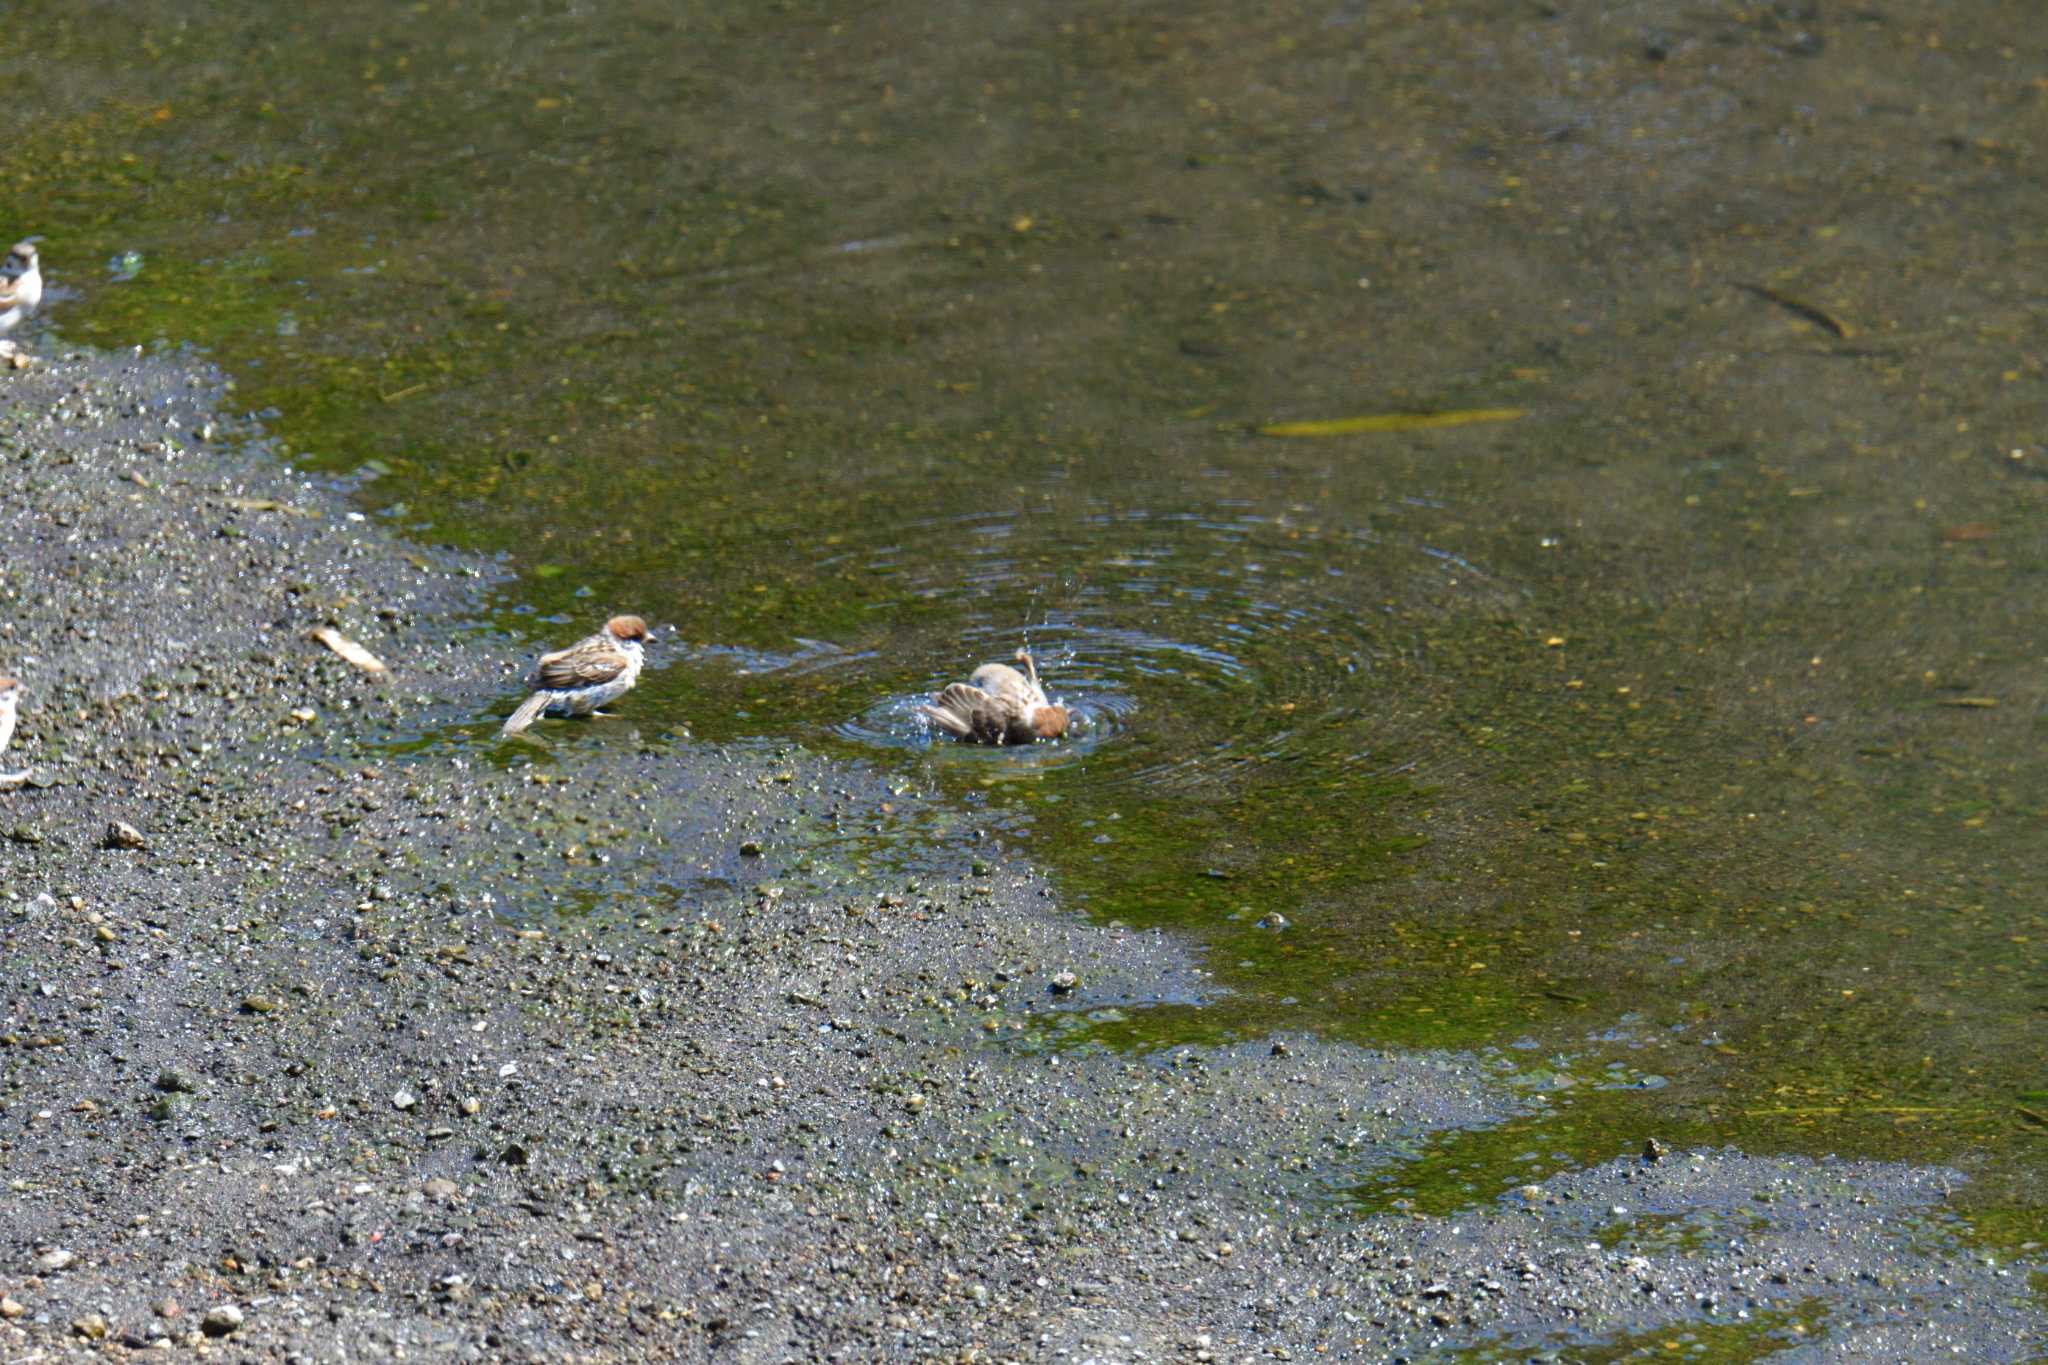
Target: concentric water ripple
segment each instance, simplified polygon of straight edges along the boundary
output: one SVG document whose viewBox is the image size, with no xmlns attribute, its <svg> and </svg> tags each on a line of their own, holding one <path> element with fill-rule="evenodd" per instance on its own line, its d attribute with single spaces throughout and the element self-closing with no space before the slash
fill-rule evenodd
<svg viewBox="0 0 2048 1365">
<path fill-rule="evenodd" d="M 1078 516 L 994 515 L 912 522 L 821 557 L 821 570 L 863 582 L 875 607 L 902 602 L 912 624 L 881 627 L 881 644 L 842 648 L 810 642 L 784 655 L 733 656 L 743 670 L 803 680 L 826 700 L 850 703 L 838 716 L 817 718 L 834 738 L 874 749 L 908 751 L 991 775 L 1061 772 L 1088 785 L 1140 785 L 1159 791 L 1188 790 L 1250 772 L 1282 777 L 1388 766 L 1375 724 L 1386 662 L 1403 648 L 1392 608 L 1467 582 L 1486 592 L 1480 567 L 1421 543 L 1391 544 L 1356 528 L 1327 528 L 1306 519 L 1227 507 L 1198 513 L 1098 508 Z M 918 710 L 934 692 L 986 661 L 1007 661 L 1020 644 L 1032 649 L 1050 696 L 1074 709 L 1076 723 L 1066 740 L 1017 750 L 961 745 L 934 733 Z"/>
</svg>

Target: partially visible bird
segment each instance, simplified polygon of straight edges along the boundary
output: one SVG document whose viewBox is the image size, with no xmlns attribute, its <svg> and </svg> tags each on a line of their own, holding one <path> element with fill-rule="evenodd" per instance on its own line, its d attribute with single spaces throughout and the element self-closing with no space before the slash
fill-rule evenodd
<svg viewBox="0 0 2048 1365">
<path fill-rule="evenodd" d="M 23 690 L 22 683 L 11 677 L 0 677 L 0 752 L 4 752 L 11 740 L 17 724 L 19 703 Z M 26 784 L 32 773 L 33 769 L 25 769 L 18 773 L 0 773 L 0 790 L 9 790 Z"/>
<path fill-rule="evenodd" d="M 38 307 L 43 293 L 43 281 L 40 273 L 37 247 L 33 242 L 25 241 L 13 246 L 0 266 L 0 335 L 9 332 Z"/>
<path fill-rule="evenodd" d="M 610 618 L 602 631 L 561 650 L 542 655 L 526 682 L 533 692 L 505 722 L 501 734 L 510 735 L 523 731 L 544 713 L 556 715 L 604 714 L 596 709 L 622 695 L 636 685 L 643 664 L 644 646 L 654 638 L 639 616 L 623 615 Z"/>
<path fill-rule="evenodd" d="M 1027 744 L 1064 735 L 1071 717 L 1067 707 L 1050 702 L 1041 684 L 1029 650 L 1019 648 L 1014 658 L 1025 666 L 1025 674 L 1004 663 L 985 663 L 975 670 L 968 683 L 953 683 L 935 695 L 932 704 L 920 707 L 923 716 L 959 741 L 995 745 Z"/>
</svg>

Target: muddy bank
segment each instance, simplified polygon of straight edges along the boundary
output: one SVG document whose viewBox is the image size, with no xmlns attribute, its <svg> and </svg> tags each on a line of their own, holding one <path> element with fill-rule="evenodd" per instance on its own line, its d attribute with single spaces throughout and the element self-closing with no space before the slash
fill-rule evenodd
<svg viewBox="0 0 2048 1365">
<path fill-rule="evenodd" d="M 1373 1053 L 1292 1036 L 1134 1056 L 1066 1045 L 1063 1021 L 1214 989 L 1182 944 L 1072 915 L 1045 879 L 904 778 L 766 744 L 706 745 L 633 719 L 546 726 L 530 745 L 492 738 L 527 648 L 466 623 L 489 567 L 407 544 L 351 511 L 337 486 L 291 473 L 214 416 L 221 379 L 187 359 L 58 356 L 4 381 L 0 666 L 30 688 L 8 767 L 34 766 L 34 783 L 0 798 L 0 1156 L 9 1184 L 0 1240 L 0 1354 L 22 1360 L 159 1348 L 247 1358 L 356 1359 L 431 1351 L 466 1359 L 1220 1359 L 1583 1352 L 1690 1334 L 1710 1350 L 2007 1361 L 2036 1350 L 2045 1326 L 2028 1274 L 1967 1249 L 1942 1204 L 1960 1177 L 1937 1169 L 1643 1150 L 1650 1133 L 1617 1132 L 1610 1163 L 1480 1195 L 1454 1217 L 1349 1214 L 1354 1192 L 1438 1132 L 1496 1124 L 1543 1101 L 1535 1073 L 1498 1055 Z M 390 677 L 368 678 L 306 637 L 333 626 L 385 659 Z M 142 847 L 106 847 L 114 820 L 139 830 Z"/>
</svg>

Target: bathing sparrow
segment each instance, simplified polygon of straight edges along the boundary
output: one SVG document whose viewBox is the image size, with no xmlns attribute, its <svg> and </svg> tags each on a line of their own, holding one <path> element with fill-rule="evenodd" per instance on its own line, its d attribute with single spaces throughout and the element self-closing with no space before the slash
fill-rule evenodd
<svg viewBox="0 0 2048 1365">
<path fill-rule="evenodd" d="M 1025 666 L 1026 674 L 1003 663 L 987 663 L 974 670 L 969 683 L 954 683 L 933 696 L 933 703 L 920 708 L 920 714 L 954 738 L 967 742 L 994 745 L 1014 745 L 1062 737 L 1069 724 L 1069 708 L 1051 703 L 1039 681 L 1035 663 L 1027 650 L 1019 649 L 1014 658 Z"/>
<path fill-rule="evenodd" d="M 643 646 L 654 639 L 640 616 L 620 615 L 609 620 L 602 631 L 564 649 L 543 655 L 526 682 L 533 692 L 505 722 L 501 734 L 512 735 L 524 730 L 544 713 L 558 715 L 604 714 L 596 710 L 631 689 L 637 682 L 643 663 Z"/>
<path fill-rule="evenodd" d="M 43 281 L 40 273 L 37 248 L 33 242 L 24 241 L 13 246 L 0 266 L 0 335 L 10 331 L 39 306 L 43 292 Z"/>
</svg>

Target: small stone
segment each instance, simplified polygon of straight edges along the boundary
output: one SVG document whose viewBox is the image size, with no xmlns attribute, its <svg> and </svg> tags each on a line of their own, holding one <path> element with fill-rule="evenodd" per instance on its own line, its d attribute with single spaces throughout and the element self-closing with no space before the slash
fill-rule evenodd
<svg viewBox="0 0 2048 1365">
<path fill-rule="evenodd" d="M 273 1013 L 279 1008 L 277 1002 L 263 995 L 251 995 L 242 1000 L 241 1009 L 248 1014 L 267 1015 Z"/>
<path fill-rule="evenodd" d="M 61 1271 L 72 1265 L 77 1259 L 76 1254 L 68 1249 L 58 1248 L 51 1248 L 39 1254 L 36 1259 L 36 1266 L 41 1272 L 50 1273 Z"/>
<path fill-rule="evenodd" d="M 73 1320 L 71 1325 L 73 1333 L 88 1340 L 101 1340 L 108 1335 L 109 1327 L 105 1318 L 98 1314 L 87 1314 Z"/>
<path fill-rule="evenodd" d="M 145 847 L 145 839 L 141 832 L 134 826 L 122 821 L 115 820 L 109 822 L 105 829 L 102 841 L 104 847 L 111 849 L 140 849 Z"/>
<path fill-rule="evenodd" d="M 442 1200 L 454 1200 L 459 1193 L 459 1188 L 454 1181 L 444 1178 L 437 1178 L 426 1181 L 422 1188 L 424 1193 L 431 1198 Z"/>
<path fill-rule="evenodd" d="M 1282 914 L 1275 912 L 1262 917 L 1256 923 L 1256 927 L 1274 931 L 1283 930 L 1290 926 L 1290 921 Z"/>
<path fill-rule="evenodd" d="M 763 852 L 763 845 L 758 840 L 747 840 L 740 845 L 740 852 L 742 856 L 751 857 L 760 857 Z"/>
<path fill-rule="evenodd" d="M 1669 1153 L 1669 1148 L 1653 1137 L 1647 1139 L 1641 1154 L 1644 1161 L 1654 1163 L 1660 1160 Z"/>
<path fill-rule="evenodd" d="M 233 1304 L 224 1304 L 208 1310 L 201 1323 L 202 1331 L 208 1336 L 217 1338 L 226 1336 L 240 1328 L 244 1322 L 244 1316 L 241 1310 Z"/>
<path fill-rule="evenodd" d="M 416 1105 L 417 1099 L 409 1090 L 401 1089 L 392 1094 L 391 1101 L 393 1107 L 401 1111 L 409 1111 Z"/>
<path fill-rule="evenodd" d="M 166 1319 L 174 1318 L 180 1315 L 182 1309 L 175 1299 L 167 1297 L 155 1303 L 152 1311 L 159 1317 Z"/>
<path fill-rule="evenodd" d="M 475 1097 L 464 1097 L 460 1103 L 460 1111 L 466 1116 L 476 1116 L 480 1111 L 481 1105 L 479 1100 Z"/>
<path fill-rule="evenodd" d="M 1051 990 L 1056 993 L 1063 994 L 1070 993 L 1076 989 L 1079 983 L 1079 977 L 1073 971 L 1062 971 L 1051 977 L 1049 983 Z"/>
<path fill-rule="evenodd" d="M 13 1320 L 24 1316 L 27 1311 L 25 1306 L 10 1296 L 0 1295 L 0 1319 Z"/>
<path fill-rule="evenodd" d="M 517 1167 L 527 1166 L 530 1158 L 527 1149 L 517 1142 L 508 1144 L 501 1152 L 499 1159 L 504 1164 Z"/>
<path fill-rule="evenodd" d="M 171 1093 L 197 1093 L 199 1089 L 199 1082 L 196 1076 L 188 1070 L 176 1067 L 167 1069 L 160 1074 L 155 1083 L 157 1089 Z"/>
<path fill-rule="evenodd" d="M 1290 1055 L 1290 1049 L 1284 1040 L 1277 1040 L 1271 1045 L 1270 1054 L 1276 1057 L 1285 1057 Z"/>
</svg>

